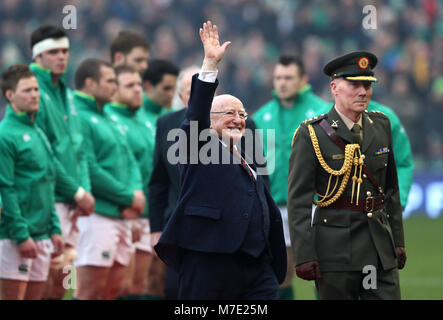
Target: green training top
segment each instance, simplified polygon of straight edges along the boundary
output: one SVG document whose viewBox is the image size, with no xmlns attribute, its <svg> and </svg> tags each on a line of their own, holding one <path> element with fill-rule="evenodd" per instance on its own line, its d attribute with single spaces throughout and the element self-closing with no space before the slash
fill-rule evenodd
<svg viewBox="0 0 443 320">
<path fill-rule="evenodd" d="M 55 210 L 55 191 L 56 160 L 53 155 L 50 145 L 44 133 L 31 119 L 27 113 L 15 113 L 8 104 L 5 118 L 0 124 L 0 190 L 3 201 L 3 209 L 0 221 L 0 239 L 13 239 L 18 245 L 30 237 L 34 240 L 48 239 L 54 234 L 61 234 L 59 218 Z"/>
<path fill-rule="evenodd" d="M 120 218 L 120 210 L 133 204 L 133 190 L 142 190 L 141 174 L 139 168 L 125 137 L 110 120 L 105 117 L 103 111 L 99 110 L 94 97 L 78 91 L 74 92 L 74 102 L 80 116 L 82 132 L 84 137 L 84 147 L 88 162 L 91 181 L 92 194 L 94 195 L 96 202 L 96 213 L 115 218 Z"/>
<path fill-rule="evenodd" d="M 141 123 L 136 120 L 136 114 L 126 105 L 113 102 L 104 106 L 104 113 L 126 137 L 132 151 L 140 169 L 142 180 L 143 190 L 148 201 L 148 185 L 153 168 L 153 158 L 155 137 L 151 130 Z M 148 218 L 148 205 L 146 205 L 145 212 L 139 217 Z"/>
<path fill-rule="evenodd" d="M 271 193 L 275 201 L 278 205 L 286 206 L 287 200 L 289 165 L 289 160 L 291 149 L 292 139 L 295 131 L 302 121 L 328 112 L 330 108 L 327 103 L 312 92 L 311 86 L 307 84 L 298 92 L 292 108 L 286 108 L 281 105 L 275 91 L 272 93 L 273 99 L 258 109 L 252 117 L 256 124 L 257 128 L 264 130 L 263 141 L 264 152 L 267 160 L 267 165 L 269 174 Z M 267 146 L 268 134 L 267 129 L 275 130 L 275 145 Z"/>
<path fill-rule="evenodd" d="M 413 174 L 414 166 L 410 142 L 406 132 L 398 117 L 393 110 L 375 101 L 370 101 L 367 111 L 381 111 L 388 117 L 391 123 L 391 129 L 393 140 L 393 148 L 397 171 L 401 205 L 404 210 L 407 203 L 409 192 L 413 182 Z"/>
<path fill-rule="evenodd" d="M 151 132 L 150 137 L 153 146 L 155 143 L 156 121 L 161 116 L 170 112 L 171 111 L 157 104 L 146 96 L 143 91 L 143 103 L 141 108 L 136 113 L 136 119 L 141 123 L 147 127 Z"/>
<path fill-rule="evenodd" d="M 35 63 L 30 63 L 30 70 L 35 74 L 38 81 L 40 92 L 40 109 L 36 118 L 36 123 L 46 134 L 56 157 L 62 165 L 57 171 L 56 192 L 56 201 L 65 202 L 73 202 L 73 196 L 80 186 L 86 190 L 90 191 L 90 183 L 87 162 L 82 145 L 83 141 L 83 137 L 81 133 L 79 117 L 76 109 L 72 103 L 72 93 L 66 85 L 63 76 L 59 79 L 58 83 L 54 85 L 52 81 L 51 71 L 42 67 Z"/>
</svg>

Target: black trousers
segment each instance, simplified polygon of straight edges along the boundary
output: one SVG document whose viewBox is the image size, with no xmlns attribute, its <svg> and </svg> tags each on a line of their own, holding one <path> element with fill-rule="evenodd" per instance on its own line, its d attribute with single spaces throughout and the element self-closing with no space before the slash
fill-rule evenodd
<svg viewBox="0 0 443 320">
<path fill-rule="evenodd" d="M 168 300 L 177 300 L 178 296 L 178 275 L 176 271 L 172 268 L 167 266 L 166 268 L 165 285 L 165 299 Z"/>
<path fill-rule="evenodd" d="M 278 298 L 278 294 L 279 284 L 276 276 L 271 266 L 269 257 L 265 254 L 255 258 L 244 253 L 225 254 L 200 252 L 188 250 L 184 250 L 182 258 L 182 262 L 179 273 L 179 284 L 178 299 L 207 300 L 270 300 Z"/>
</svg>

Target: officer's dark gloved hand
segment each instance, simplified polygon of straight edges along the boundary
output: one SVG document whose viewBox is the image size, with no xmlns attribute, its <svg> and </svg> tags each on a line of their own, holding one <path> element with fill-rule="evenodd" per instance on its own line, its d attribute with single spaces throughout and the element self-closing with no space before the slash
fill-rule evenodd
<svg viewBox="0 0 443 320">
<path fill-rule="evenodd" d="M 311 262 L 304 263 L 300 265 L 296 266 L 296 275 L 300 278 L 306 280 L 314 280 L 318 278 L 321 278 L 320 272 L 319 265 L 318 261 L 309 261 Z"/>
<path fill-rule="evenodd" d="M 406 253 L 404 247 L 396 247 L 396 251 L 398 262 L 398 269 L 403 269 L 405 265 L 407 257 L 406 258 Z"/>
</svg>

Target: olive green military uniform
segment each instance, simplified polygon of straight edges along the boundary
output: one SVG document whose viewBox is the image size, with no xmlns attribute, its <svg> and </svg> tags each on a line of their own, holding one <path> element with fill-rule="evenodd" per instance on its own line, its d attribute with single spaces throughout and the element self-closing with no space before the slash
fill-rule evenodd
<svg viewBox="0 0 443 320">
<path fill-rule="evenodd" d="M 294 252 L 297 275 L 307 280 L 315 280 L 321 299 L 400 299 L 398 268 L 403 268 L 406 260 L 398 179 L 393 150 L 393 141 L 389 118 L 381 112 L 366 110 L 353 120 L 337 110 L 342 110 L 352 115 L 359 111 L 357 101 L 369 102 L 372 92 L 370 83 L 377 81 L 372 70 L 377 64 L 378 58 L 370 52 L 356 51 L 334 59 L 323 68 L 324 73 L 335 83 L 330 87 L 338 105 L 332 107 L 329 113 L 302 123 L 294 134 L 289 166 L 288 207 L 290 234 Z M 311 202 L 318 206 L 311 221 Z M 349 82 L 340 87 L 340 80 Z"/>
</svg>

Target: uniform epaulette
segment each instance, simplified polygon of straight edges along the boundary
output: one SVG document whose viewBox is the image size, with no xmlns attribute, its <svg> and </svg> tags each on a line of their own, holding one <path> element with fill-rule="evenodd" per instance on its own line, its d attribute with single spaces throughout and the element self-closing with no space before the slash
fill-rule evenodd
<svg viewBox="0 0 443 320">
<path fill-rule="evenodd" d="M 327 114 L 325 113 L 324 113 L 320 115 L 303 121 L 302 124 L 308 125 L 306 124 L 312 124 L 325 118 Z"/>
<path fill-rule="evenodd" d="M 314 123 L 321 120 L 321 119 L 325 118 L 327 114 L 325 113 L 324 113 L 320 115 L 303 121 L 295 131 L 293 137 L 291 146 L 293 144 L 295 137 L 299 129 L 302 124 L 306 125 Z"/>
</svg>

